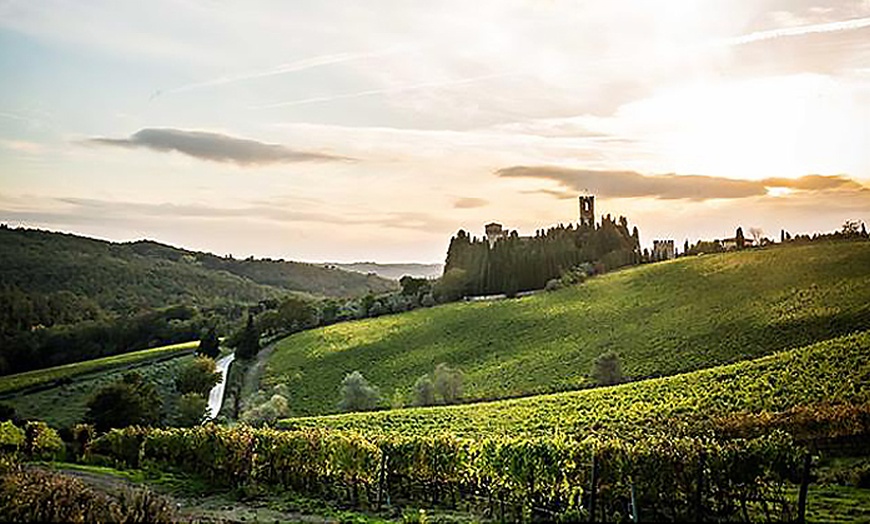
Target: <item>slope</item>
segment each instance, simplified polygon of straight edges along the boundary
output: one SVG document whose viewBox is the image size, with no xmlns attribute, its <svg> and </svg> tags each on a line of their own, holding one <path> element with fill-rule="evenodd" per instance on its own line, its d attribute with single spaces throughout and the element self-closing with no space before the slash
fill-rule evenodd
<svg viewBox="0 0 870 524">
<path fill-rule="evenodd" d="M 233 302 L 254 302 L 291 291 L 333 296 L 351 296 L 394 289 L 396 283 L 376 277 L 300 263 L 269 260 L 241 260 L 185 250 L 149 241 L 119 244 L 74 235 L 19 228 L 0 227 L 0 284 L 17 288 L 26 293 L 48 294 L 66 291 L 94 300 L 102 309 L 118 313 L 126 313 L 178 303 L 204 305 Z"/>
<path fill-rule="evenodd" d="M 870 326 L 870 242 L 783 247 L 680 259 L 607 274 L 579 286 L 517 300 L 454 304 L 387 317 L 336 325 L 291 336 L 280 342 L 266 369 L 263 385 L 289 384 L 293 415 L 336 413 L 341 379 L 348 373 L 357 369 L 389 399 L 397 392 L 407 400 L 415 380 L 443 361 L 464 371 L 466 399 L 491 399 L 577 389 L 590 385 L 589 372 L 594 358 L 611 350 L 619 353 L 625 374 L 635 379 L 692 371 L 753 358 L 818 342 Z"/>
<path fill-rule="evenodd" d="M 593 434 L 606 437 L 638 438 L 660 430 L 675 433 L 683 422 L 691 426 L 709 419 L 725 417 L 739 413 L 776 412 L 806 406 L 841 404 L 870 407 L 870 362 L 866 357 L 870 350 L 870 330 L 757 359 L 684 374 L 609 387 L 468 405 L 418 408 L 282 420 L 285 430 L 312 427 L 357 431 L 370 434 L 438 435 L 448 433 L 454 436 L 477 438 L 501 435 L 517 437 L 540 437 L 561 434 L 580 439 Z M 825 409 L 814 409 L 816 416 L 824 418 Z"/>
</svg>

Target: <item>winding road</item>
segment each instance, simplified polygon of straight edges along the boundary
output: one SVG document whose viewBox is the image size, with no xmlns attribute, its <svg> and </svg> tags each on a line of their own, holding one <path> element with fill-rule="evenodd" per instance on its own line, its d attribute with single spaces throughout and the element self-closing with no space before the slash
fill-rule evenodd
<svg viewBox="0 0 870 524">
<path fill-rule="evenodd" d="M 216 370 L 221 373 L 221 380 L 210 390 L 208 401 L 208 408 L 206 420 L 211 420 L 215 418 L 221 409 L 227 380 L 227 374 L 229 366 L 235 358 L 235 354 L 232 353 L 223 357 L 216 362 Z"/>
</svg>

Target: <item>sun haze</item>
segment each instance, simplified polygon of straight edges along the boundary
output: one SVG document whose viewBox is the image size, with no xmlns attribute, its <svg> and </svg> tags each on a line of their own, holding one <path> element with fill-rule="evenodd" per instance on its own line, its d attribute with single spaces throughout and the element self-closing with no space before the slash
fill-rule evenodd
<svg viewBox="0 0 870 524">
<path fill-rule="evenodd" d="M 760 228 L 772 237 L 782 228 L 797 232 L 831 231 L 847 220 L 870 218 L 870 2 L 857 0 L 816 3 L 802 0 L 652 1 L 306 2 L 260 2 L 231 5 L 165 0 L 133 5 L 104 1 L 10 1 L 0 4 L 0 222 L 73 232 L 115 240 L 146 238 L 200 250 L 311 261 L 442 261 L 450 236 L 460 228 L 482 235 L 483 225 L 496 220 L 527 235 L 540 227 L 577 220 L 576 195 L 586 190 L 597 195 L 597 211 L 626 216 L 641 229 L 644 246 L 654 238 L 695 239 L 729 237 L 737 226 Z"/>
</svg>

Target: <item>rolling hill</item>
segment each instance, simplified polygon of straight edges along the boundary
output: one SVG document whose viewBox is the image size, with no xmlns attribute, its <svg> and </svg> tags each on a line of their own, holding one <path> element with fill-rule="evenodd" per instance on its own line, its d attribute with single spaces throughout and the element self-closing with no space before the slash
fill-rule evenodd
<svg viewBox="0 0 870 524">
<path fill-rule="evenodd" d="M 449 435 L 475 439 L 483 436 L 548 437 L 561 434 L 580 440 L 591 435 L 610 438 L 642 438 L 656 432 L 677 433 L 684 425 L 690 428 L 705 421 L 721 419 L 741 413 L 781 412 L 800 407 L 851 404 L 870 412 L 870 361 L 865 357 L 870 351 L 870 330 L 752 360 L 683 374 L 608 387 L 467 405 L 431 407 L 289 419 L 281 422 L 284 429 L 320 428 L 355 431 L 367 434 L 387 434 L 425 436 Z M 824 409 L 813 411 L 818 420 L 824 420 Z M 815 430 L 823 432 L 823 424 L 816 424 Z"/>
<path fill-rule="evenodd" d="M 636 379 L 677 374 L 756 358 L 862 330 L 870 324 L 870 242 L 781 247 L 679 259 L 611 273 L 563 290 L 515 300 L 453 304 L 402 314 L 342 324 L 296 334 L 279 342 L 267 365 L 263 385 L 287 384 L 291 392 L 290 405 L 294 415 L 314 415 L 338 412 L 339 385 L 346 374 L 357 369 L 389 399 L 397 393 L 408 400 L 415 380 L 442 361 L 464 372 L 465 399 L 493 399 L 577 389 L 591 385 L 589 374 L 594 359 L 605 352 L 618 353 L 626 376 Z"/>
<path fill-rule="evenodd" d="M 50 294 L 66 291 L 91 299 L 108 312 L 123 313 L 175 304 L 207 305 L 232 302 L 254 302 L 293 291 L 318 295 L 340 297 L 357 296 L 372 292 L 376 293 L 396 289 L 397 283 L 374 276 L 327 268 L 312 264 L 274 260 L 237 259 L 181 249 L 147 240 L 128 243 L 113 243 L 69 234 L 0 226 L 0 284 L 17 288 L 26 293 Z"/>
</svg>

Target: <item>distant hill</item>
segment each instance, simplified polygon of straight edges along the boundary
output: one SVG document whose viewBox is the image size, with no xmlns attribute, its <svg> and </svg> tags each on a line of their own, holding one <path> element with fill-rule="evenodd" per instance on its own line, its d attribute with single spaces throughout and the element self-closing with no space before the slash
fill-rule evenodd
<svg viewBox="0 0 870 524">
<path fill-rule="evenodd" d="M 92 300 L 108 312 L 123 313 L 175 304 L 205 305 L 230 302 L 253 302 L 292 291 L 332 297 L 348 297 L 397 289 L 397 283 L 376 276 L 325 268 L 319 265 L 279 260 L 236 259 L 182 249 L 147 240 L 127 243 L 114 243 L 69 234 L 0 226 L 0 287 L 14 287 L 25 293 L 49 294 L 67 291 Z"/>
<path fill-rule="evenodd" d="M 366 274 L 374 274 L 383 278 L 397 280 L 404 276 L 409 276 L 417 278 L 435 279 L 442 276 L 444 265 L 442 264 L 399 263 L 395 264 L 383 264 L 371 262 L 358 262 L 354 263 L 331 263 L 323 264 L 327 267 L 336 267 L 343 270 L 356 272 Z"/>
<path fill-rule="evenodd" d="M 442 362 L 463 370 L 466 399 L 493 399 L 589 387 L 592 362 L 603 353 L 618 353 L 624 373 L 634 379 L 682 373 L 764 356 L 865 329 L 870 325 L 870 242 L 841 242 L 771 248 L 685 258 L 613 272 L 562 290 L 514 300 L 451 304 L 373 319 L 344 323 L 293 335 L 279 343 L 266 368 L 263 385 L 288 384 L 292 396 L 288 399 L 294 415 L 336 413 L 341 381 L 347 373 L 358 370 L 389 399 L 396 393 L 410 397 L 415 381 Z"/>
</svg>

